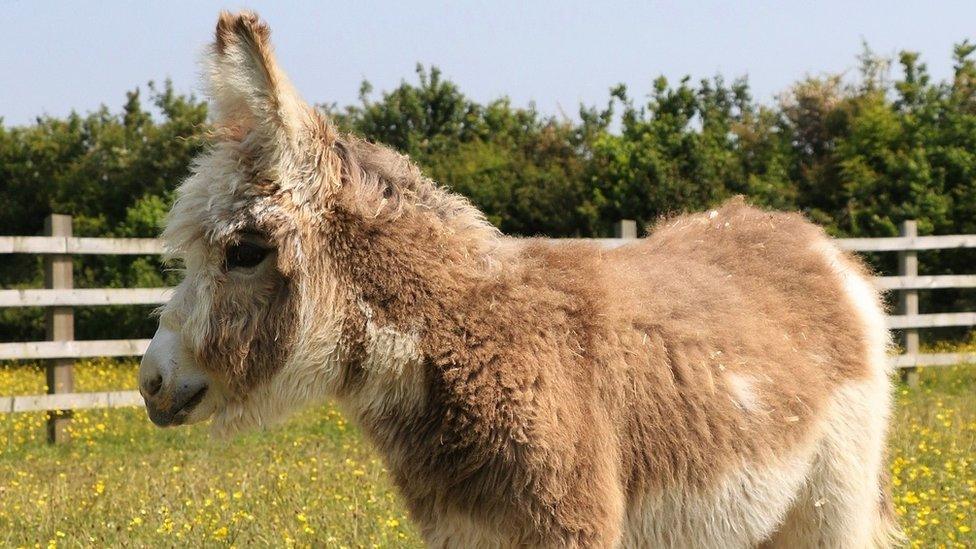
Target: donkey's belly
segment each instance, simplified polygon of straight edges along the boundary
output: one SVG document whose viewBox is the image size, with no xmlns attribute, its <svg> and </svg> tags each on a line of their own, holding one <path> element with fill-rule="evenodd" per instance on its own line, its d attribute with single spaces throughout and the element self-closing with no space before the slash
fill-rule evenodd
<svg viewBox="0 0 976 549">
<path fill-rule="evenodd" d="M 709 548 L 724 549 L 755 547 L 773 533 L 786 514 L 793 499 L 807 477 L 814 455 L 813 450 L 804 450 L 791 457 L 764 464 L 744 464 L 713 485 L 701 490 L 689 491 L 676 488 L 662 493 L 649 494 L 630 505 L 622 530 L 621 548 Z"/>
</svg>

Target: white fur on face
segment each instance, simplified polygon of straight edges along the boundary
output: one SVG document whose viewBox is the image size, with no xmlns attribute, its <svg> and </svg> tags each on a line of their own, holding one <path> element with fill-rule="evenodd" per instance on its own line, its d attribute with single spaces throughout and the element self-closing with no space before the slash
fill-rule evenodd
<svg viewBox="0 0 976 549">
<path fill-rule="evenodd" d="M 264 428 L 279 423 L 292 413 L 308 405 L 320 403 L 333 394 L 340 376 L 341 352 L 339 343 L 345 318 L 338 307 L 339 290 L 334 280 L 328 280 L 324 287 L 299 285 L 299 308 L 296 337 L 286 361 L 271 378 L 254 388 L 244 398 L 231 400 L 214 417 L 213 430 L 215 434 L 225 436 L 256 428 Z"/>
<path fill-rule="evenodd" d="M 177 288 L 172 299 L 161 311 L 160 325 L 180 334 L 181 356 L 188 362 L 206 343 L 213 324 L 213 307 L 218 291 L 232 291 L 238 295 L 233 299 L 249 299 L 248 276 L 229 278 L 223 274 L 224 251 L 222 243 L 244 228 L 248 218 L 242 213 L 261 205 L 252 198 L 246 200 L 241 198 L 244 182 L 239 168 L 238 153 L 230 144 L 218 144 L 215 149 L 197 159 L 193 174 L 179 187 L 177 200 L 168 217 L 163 237 L 169 256 L 181 258 L 185 266 L 184 279 Z M 207 400 L 215 399 L 206 417 L 194 413 L 192 419 L 201 421 L 213 414 L 222 415 L 233 399 L 219 380 L 194 366 L 208 378 L 213 396 L 208 395 Z M 216 281 L 221 275 L 230 280 L 219 286 Z M 260 276 L 266 272 L 257 272 L 249 276 Z"/>
<path fill-rule="evenodd" d="M 277 344 L 289 347 L 277 355 L 290 357 L 281 364 L 266 365 L 271 376 L 243 394 L 230 394 L 238 379 L 219 380 L 224 372 L 205 372 L 212 386 L 220 387 L 223 397 L 214 408 L 215 431 L 224 432 L 270 424 L 292 409 L 328 393 L 338 375 L 338 348 L 342 321 L 334 288 L 318 288 L 311 263 L 321 264 L 320 258 L 307 258 L 300 234 L 318 221 L 317 202 L 323 183 L 334 184 L 339 172 L 321 156 L 328 151 L 322 144 L 332 128 L 298 94 L 277 64 L 268 41 L 269 29 L 252 14 L 221 14 L 215 42 L 202 60 L 216 138 L 211 149 L 195 160 L 191 176 L 180 186 L 163 235 L 169 255 L 183 259 L 186 276 L 161 314 L 160 323 L 180 337 L 162 336 L 155 349 L 163 349 L 163 338 L 172 356 L 199 357 L 207 368 L 220 366 L 206 347 L 217 336 L 232 340 L 236 330 L 248 337 L 267 336 L 252 324 L 265 317 L 282 318 L 261 307 L 287 306 L 274 301 L 270 276 L 287 276 L 289 299 L 298 299 L 297 325 L 290 327 L 293 341 L 263 342 L 262 350 Z M 287 253 L 287 260 L 276 264 L 280 272 L 259 271 L 252 273 L 224 272 L 225 245 L 236 240 L 244 229 L 266 231 L 268 241 Z M 236 369 L 226 375 L 240 375 L 248 342 L 243 340 L 231 362 Z M 191 357 L 176 370 L 189 373 Z"/>
</svg>

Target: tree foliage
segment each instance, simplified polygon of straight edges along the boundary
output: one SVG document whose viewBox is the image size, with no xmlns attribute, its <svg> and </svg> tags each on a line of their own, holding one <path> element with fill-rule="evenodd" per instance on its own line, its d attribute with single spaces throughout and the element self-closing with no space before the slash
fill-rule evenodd
<svg viewBox="0 0 976 549">
<path fill-rule="evenodd" d="M 42 232 L 45 217 L 51 212 L 73 215 L 73 233 L 77 236 L 135 237 L 157 235 L 177 184 L 188 174 L 191 160 L 204 146 L 206 105 L 192 97 L 177 95 L 168 81 L 161 88 L 148 84 L 149 99 L 160 114 L 155 118 L 143 105 L 140 89 L 128 93 L 121 113 L 115 114 L 104 107 L 85 116 L 71 114 L 65 119 L 40 117 L 30 126 L 7 128 L 0 124 L 0 235 L 36 235 Z M 176 275 L 163 269 L 157 257 L 75 256 L 74 287 L 155 287 L 175 283 Z M 76 335 L 79 339 L 120 337 L 119 333 L 151 333 L 153 323 L 145 307 L 95 307 L 76 310 Z M 35 340 L 43 336 L 43 317 L 38 309 L 0 309 L 0 340 Z M 0 265 L 0 283 L 5 287 L 37 287 L 43 285 L 42 260 L 36 256 L 6 255 Z"/>
<path fill-rule="evenodd" d="M 811 77 L 796 83 L 770 105 L 753 100 L 747 79 L 656 80 L 647 94 L 639 98 L 622 85 L 612 88 L 605 107 L 581 106 L 578 121 L 540 114 L 534 107 L 516 107 L 504 98 L 484 104 L 472 100 L 435 68 L 417 67 L 417 79 L 376 96 L 364 81 L 358 105 L 321 107 L 344 129 L 392 146 L 412 157 L 430 177 L 471 198 L 502 231 L 518 235 L 603 236 L 620 217 L 650 224 L 663 215 L 709 207 L 739 193 L 758 205 L 778 209 L 799 209 L 836 236 L 892 236 L 903 219 L 918 219 L 921 233 L 976 233 L 976 45 L 964 41 L 953 50 L 954 73 L 947 81 L 934 81 L 916 53 L 902 52 L 896 61 L 879 57 L 865 47 L 858 78 L 848 82 L 839 76 Z M 40 118 L 25 127 L 0 126 L 0 234 L 37 235 L 48 212 L 72 214 L 76 234 L 90 236 L 155 236 L 178 183 L 187 175 L 192 157 L 204 148 L 207 134 L 206 103 L 149 83 L 147 109 L 139 88 L 129 93 L 120 113 L 104 108 L 90 114 Z M 173 283 L 173 274 L 163 271 L 155 258 L 93 257 L 75 259 L 77 287 L 154 286 Z M 80 311 L 79 337 L 144 336 L 151 327 L 144 310 L 104 308 Z M 0 340 L 27 340 L 42 335 L 39 310 L 0 310 Z M 7 256 L 0 268 L 0 284 L 7 287 L 40 286 L 40 259 L 27 256 Z M 971 271 L 971 256 L 923 256 L 924 268 L 930 273 Z"/>
</svg>

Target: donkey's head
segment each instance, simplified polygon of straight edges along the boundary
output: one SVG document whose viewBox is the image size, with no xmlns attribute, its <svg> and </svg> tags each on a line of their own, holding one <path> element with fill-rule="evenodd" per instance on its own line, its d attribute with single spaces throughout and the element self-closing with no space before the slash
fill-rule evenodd
<svg viewBox="0 0 976 549">
<path fill-rule="evenodd" d="M 324 116 L 301 99 L 275 61 L 269 43 L 269 29 L 251 13 L 223 14 L 217 23 L 216 40 L 207 55 L 206 69 L 214 121 L 214 141 L 180 189 L 162 237 L 171 253 L 184 261 L 185 277 L 161 313 L 159 327 L 141 364 L 140 385 L 151 419 L 160 426 L 193 423 L 214 416 L 218 428 L 232 429 L 269 422 L 300 404 L 365 385 L 370 377 L 397 372 L 418 359 L 417 336 L 421 315 L 409 315 L 430 293 L 427 282 L 447 264 L 471 259 L 495 235 L 476 210 L 465 201 L 432 185 L 406 158 L 387 149 L 339 134 Z M 459 246 L 445 246 L 446 240 L 462 242 Z"/>
</svg>

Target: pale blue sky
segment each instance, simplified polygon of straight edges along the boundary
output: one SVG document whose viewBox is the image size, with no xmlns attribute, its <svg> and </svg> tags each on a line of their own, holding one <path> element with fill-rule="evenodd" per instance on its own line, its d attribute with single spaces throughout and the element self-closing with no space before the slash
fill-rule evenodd
<svg viewBox="0 0 976 549">
<path fill-rule="evenodd" d="M 756 97 L 766 102 L 803 75 L 854 70 L 863 38 L 879 53 L 892 54 L 903 48 L 920 51 L 936 78 L 951 74 L 951 44 L 976 36 L 976 1 L 882 2 L 831 1 L 749 2 L 509 2 L 261 2 L 246 3 L 201 1 L 139 2 L 99 1 L 64 2 L 0 0 L 0 115 L 7 125 L 27 123 L 42 112 L 62 116 L 71 110 L 88 111 L 105 102 L 117 111 L 127 90 L 151 80 L 172 79 L 178 91 L 198 91 L 197 60 L 212 31 L 218 9 L 253 7 L 270 23 L 280 61 L 308 101 L 347 104 L 356 101 L 360 80 L 369 79 L 378 91 L 392 88 L 402 79 L 412 79 L 415 63 L 436 64 L 472 98 L 484 101 L 506 94 L 519 106 L 534 100 L 543 113 L 576 115 L 579 103 L 604 105 L 610 86 L 623 81 L 636 96 L 645 94 L 659 73 L 674 79 L 688 73 L 696 79 L 721 73 L 728 78 L 748 74 Z"/>
</svg>

